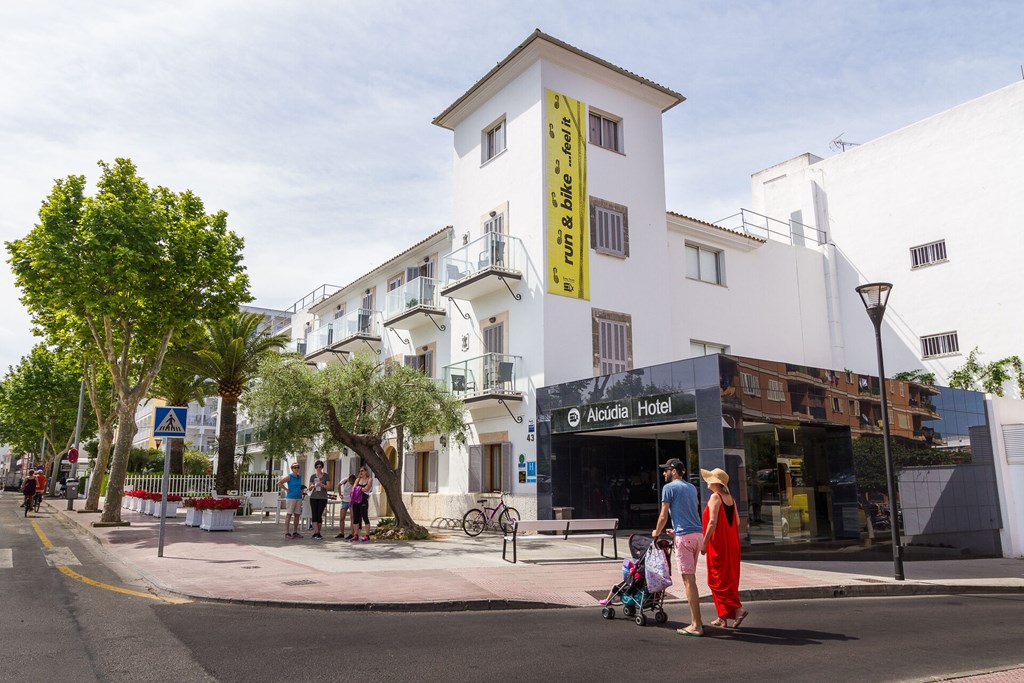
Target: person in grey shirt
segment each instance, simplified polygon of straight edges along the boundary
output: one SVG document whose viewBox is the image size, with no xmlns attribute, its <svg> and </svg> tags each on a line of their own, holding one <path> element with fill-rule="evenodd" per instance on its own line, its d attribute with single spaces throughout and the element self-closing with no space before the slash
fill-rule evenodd
<svg viewBox="0 0 1024 683">
<path fill-rule="evenodd" d="M 312 539 L 322 540 L 321 532 L 323 517 L 328 501 L 328 493 L 330 489 L 330 481 L 328 476 L 324 471 L 324 461 L 317 460 L 314 465 L 316 471 L 311 476 L 309 482 L 309 495 L 313 530 Z"/>
</svg>

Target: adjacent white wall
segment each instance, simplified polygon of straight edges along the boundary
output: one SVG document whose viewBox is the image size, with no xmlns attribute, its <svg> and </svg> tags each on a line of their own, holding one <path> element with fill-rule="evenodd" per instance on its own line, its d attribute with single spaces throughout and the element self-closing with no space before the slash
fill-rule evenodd
<svg viewBox="0 0 1024 683">
<path fill-rule="evenodd" d="M 1019 445 L 1015 448 L 1004 439 L 1004 429 L 1007 425 L 1016 430 L 1024 429 L 1024 401 L 996 397 L 989 395 L 986 402 L 991 424 L 991 434 L 993 445 L 993 455 L 999 494 L 1000 511 L 1002 519 L 1001 541 L 1004 557 L 1024 558 L 1024 450 Z"/>
<path fill-rule="evenodd" d="M 753 210 L 780 219 L 796 217 L 804 223 L 826 230 L 861 283 L 881 280 L 894 284 L 887 320 L 895 339 L 907 347 L 909 364 L 886 366 L 890 373 L 921 366 L 937 373 L 940 382 L 963 363 L 971 348 L 980 347 L 983 363 L 1024 352 L 1019 343 L 1019 317 L 1024 308 L 1024 273 L 1019 264 L 1024 194 L 1021 190 L 1024 163 L 1024 82 L 1017 83 L 824 160 L 807 154 L 752 175 Z M 920 336 L 958 331 L 961 354 L 925 361 L 920 360 Z M 911 270 L 910 248 L 941 239 L 946 241 L 948 262 Z M 862 330 L 848 309 L 847 349 L 870 348 L 870 326 Z M 854 370 L 870 370 L 870 357 L 855 356 L 849 361 Z"/>
</svg>

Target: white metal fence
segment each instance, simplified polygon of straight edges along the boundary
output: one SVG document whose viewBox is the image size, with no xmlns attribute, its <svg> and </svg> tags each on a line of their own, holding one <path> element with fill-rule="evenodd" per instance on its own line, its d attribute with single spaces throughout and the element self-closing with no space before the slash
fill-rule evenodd
<svg viewBox="0 0 1024 683">
<path fill-rule="evenodd" d="M 192 494 L 208 495 L 215 488 L 213 475 L 170 475 L 168 493 L 181 495 Z M 264 474 L 247 474 L 242 476 L 240 486 L 238 490 L 242 493 L 252 493 L 256 494 L 275 491 L 277 477 L 269 477 Z M 126 475 L 124 490 L 142 489 L 147 491 L 158 492 L 162 489 L 162 475 L 157 474 L 137 475 Z"/>
</svg>

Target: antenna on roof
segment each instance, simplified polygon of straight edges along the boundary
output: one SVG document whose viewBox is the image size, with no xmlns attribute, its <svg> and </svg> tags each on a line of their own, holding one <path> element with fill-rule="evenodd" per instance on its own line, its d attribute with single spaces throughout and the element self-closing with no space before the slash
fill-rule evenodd
<svg viewBox="0 0 1024 683">
<path fill-rule="evenodd" d="M 847 147 L 859 146 L 861 143 L 857 143 L 844 141 L 840 138 L 845 134 L 841 133 L 830 142 L 830 149 L 837 152 L 845 152 Z"/>
</svg>

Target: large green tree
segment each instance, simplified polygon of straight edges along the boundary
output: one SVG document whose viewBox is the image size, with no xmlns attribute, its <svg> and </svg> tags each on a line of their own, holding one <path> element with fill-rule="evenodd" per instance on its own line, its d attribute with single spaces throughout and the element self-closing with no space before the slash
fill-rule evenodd
<svg viewBox="0 0 1024 683">
<path fill-rule="evenodd" d="M 260 380 L 254 383 L 242 399 L 250 418 L 265 436 L 265 453 L 278 458 L 288 453 L 306 452 L 315 445 L 325 452 L 345 446 L 360 456 L 371 469 L 387 495 L 399 528 L 423 534 L 425 530 L 414 522 L 402 499 L 402 458 L 393 468 L 384 450 L 385 440 L 401 432 L 406 442 L 411 443 L 431 434 L 446 435 L 461 442 L 465 440 L 463 404 L 436 381 L 413 368 L 396 364 L 383 366 L 364 353 L 343 364 L 330 364 L 317 371 L 295 356 L 279 356 L 266 359 L 260 369 Z"/>
<path fill-rule="evenodd" d="M 117 400 L 117 438 L 111 463 L 102 521 L 120 523 L 121 500 L 131 444 L 136 432 L 135 411 L 159 372 L 170 341 L 177 330 L 196 321 L 222 318 L 249 299 L 248 280 L 242 265 L 242 240 L 227 228 L 227 213 L 207 214 L 200 198 L 189 191 L 177 193 L 161 186 L 149 187 L 129 159 L 118 159 L 111 165 L 100 162 L 101 173 L 94 196 L 87 196 L 85 176 L 71 176 L 57 181 L 39 211 L 39 223 L 23 238 L 7 243 L 9 261 L 36 329 L 50 339 L 78 339 L 95 349 L 110 375 Z"/>
<path fill-rule="evenodd" d="M 56 478 L 61 458 L 73 444 L 77 415 L 78 399 L 83 370 L 81 359 L 69 354 L 52 350 L 43 344 L 37 344 L 0 382 L 0 442 L 7 443 L 16 451 L 38 453 L 45 435 L 45 451 L 36 458 L 36 464 L 50 465 L 50 478 Z M 85 413 L 82 428 L 85 439 L 95 433 L 95 422 Z"/>
<path fill-rule="evenodd" d="M 265 317 L 260 314 L 237 311 L 231 315 L 208 324 L 205 337 L 195 349 L 171 355 L 173 362 L 214 383 L 220 400 L 219 412 L 218 453 L 215 486 L 218 493 L 222 495 L 236 486 L 234 475 L 237 437 L 237 410 L 239 398 L 251 380 L 256 377 L 260 361 L 269 355 L 276 355 L 288 342 L 287 335 L 267 335 Z"/>
</svg>

